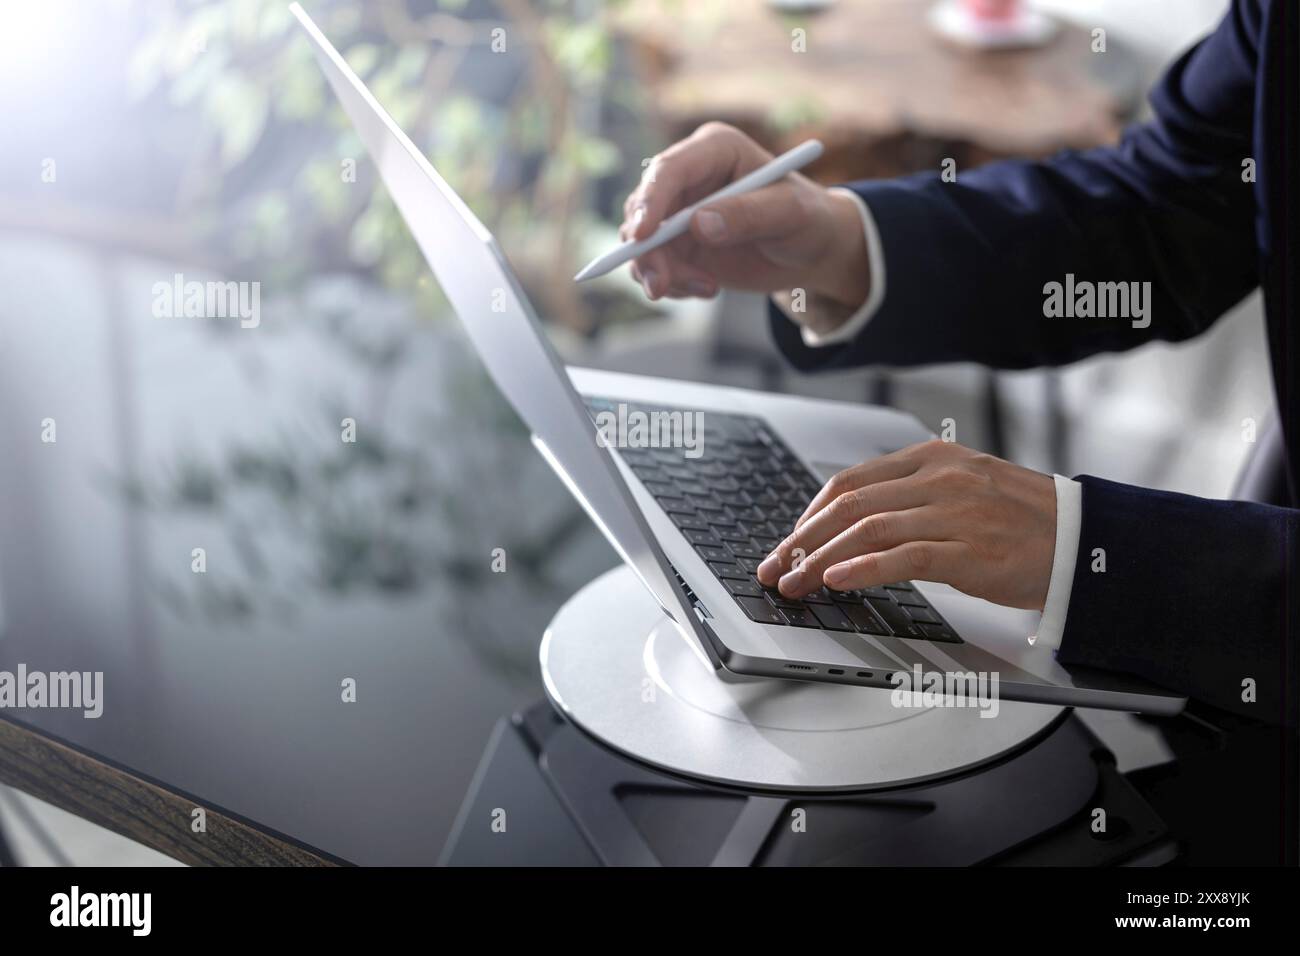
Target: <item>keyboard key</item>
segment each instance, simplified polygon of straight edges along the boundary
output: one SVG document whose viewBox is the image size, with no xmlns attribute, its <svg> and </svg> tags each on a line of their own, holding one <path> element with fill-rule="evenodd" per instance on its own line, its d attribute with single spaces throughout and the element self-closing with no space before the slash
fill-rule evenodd
<svg viewBox="0 0 1300 956">
<path fill-rule="evenodd" d="M 764 558 L 771 550 L 765 550 L 748 545 L 738 544 L 730 544 L 731 551 L 739 557 L 746 557 L 760 559 Z"/>
<path fill-rule="evenodd" d="M 765 598 L 743 597 L 735 597 L 736 602 L 751 620 L 759 623 L 779 625 L 784 625 L 787 621 Z"/>
<path fill-rule="evenodd" d="M 727 548 L 719 546 L 701 545 L 696 545 L 696 551 L 707 561 L 730 562 L 732 559 L 732 554 Z"/>
<path fill-rule="evenodd" d="M 918 624 L 917 626 L 925 637 L 931 640 L 955 643 L 962 643 L 961 639 L 949 628 L 943 625 L 929 624 Z"/>
<path fill-rule="evenodd" d="M 891 601 L 874 598 L 868 598 L 865 603 L 873 609 L 895 634 L 902 635 L 912 635 L 914 626 L 904 612 L 901 607 Z"/>
<path fill-rule="evenodd" d="M 779 610 L 789 624 L 793 626 L 815 628 L 821 628 L 821 624 L 808 608 L 792 606 L 783 606 Z"/>
<path fill-rule="evenodd" d="M 904 610 L 912 620 L 917 622 L 934 624 L 941 623 L 941 619 L 928 607 L 910 606 L 905 606 Z"/>
<path fill-rule="evenodd" d="M 841 631 L 855 631 L 856 629 L 852 621 L 834 604 L 814 604 L 811 609 L 823 627 L 827 629 Z"/>
<path fill-rule="evenodd" d="M 733 508 L 747 508 L 751 503 L 751 499 L 744 491 L 738 490 L 733 492 L 717 492 L 717 498 L 723 503 Z M 761 511 L 756 513 L 761 515 Z M 756 518 L 754 520 L 760 520 Z"/>
<path fill-rule="evenodd" d="M 721 544 L 720 539 L 709 530 L 683 529 L 682 533 L 693 545 L 711 545 L 716 546 Z"/>
<path fill-rule="evenodd" d="M 870 607 L 863 604 L 852 605 L 845 604 L 839 605 L 840 609 L 852 622 L 860 633 L 882 636 L 887 636 L 891 633 L 888 628 L 875 614 Z"/>
<path fill-rule="evenodd" d="M 811 604 L 832 604 L 832 597 L 829 591 L 823 587 L 803 597 L 802 600 Z"/>
<path fill-rule="evenodd" d="M 914 591 L 902 591 L 894 590 L 890 592 L 896 601 L 901 605 L 907 605 L 917 607 L 923 607 L 928 603 L 924 597 L 918 592 Z"/>
<path fill-rule="evenodd" d="M 736 557 L 736 563 L 746 571 L 752 574 L 756 574 L 758 567 L 761 563 L 761 559 L 745 557 Z"/>
<path fill-rule="evenodd" d="M 750 581 L 750 575 L 739 565 L 727 562 L 710 561 L 708 563 L 710 568 L 717 577 L 721 579 L 729 579 L 746 581 Z"/>
<path fill-rule="evenodd" d="M 723 580 L 722 582 L 729 592 L 734 596 L 763 597 L 763 591 L 758 584 L 750 580 L 737 580 L 728 578 Z"/>
<path fill-rule="evenodd" d="M 709 527 L 708 523 L 702 519 L 692 514 L 687 514 L 674 512 L 670 512 L 669 517 L 680 530 L 708 531 Z"/>
</svg>

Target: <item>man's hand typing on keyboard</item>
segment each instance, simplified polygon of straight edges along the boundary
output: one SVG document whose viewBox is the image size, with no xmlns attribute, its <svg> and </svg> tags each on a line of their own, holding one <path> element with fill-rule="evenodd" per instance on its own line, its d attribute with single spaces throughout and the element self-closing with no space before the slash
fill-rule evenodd
<svg viewBox="0 0 1300 956">
<path fill-rule="evenodd" d="M 835 475 L 814 498 L 789 535 L 756 570 L 762 584 L 777 587 L 784 596 L 798 599 L 824 585 L 836 590 L 864 588 L 912 578 L 947 583 L 968 594 L 1008 606 L 1042 610 L 1052 572 L 1056 532 L 1056 493 L 1052 477 L 952 443 L 933 440 L 861 464 Z"/>
</svg>

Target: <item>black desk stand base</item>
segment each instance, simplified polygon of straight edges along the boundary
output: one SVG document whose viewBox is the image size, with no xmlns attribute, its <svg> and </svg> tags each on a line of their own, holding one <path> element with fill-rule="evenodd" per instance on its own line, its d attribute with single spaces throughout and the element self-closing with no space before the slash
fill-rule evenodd
<svg viewBox="0 0 1300 956">
<path fill-rule="evenodd" d="M 825 865 L 940 866 L 989 865 L 1161 865 L 1175 858 L 1175 847 L 1162 821 L 1114 766 L 1113 757 L 1071 712 L 1039 739 L 1007 758 L 954 777 L 907 787 L 861 794 L 765 794 L 707 785 L 667 774 L 615 754 L 560 717 L 544 700 L 498 724 L 440 861 L 446 865 L 698 865 L 739 866 Z M 1084 803 L 1056 797 L 1050 783 L 1058 767 L 1093 766 L 1097 785 Z M 1105 832 L 1096 832 L 1099 808 L 1104 811 Z"/>
</svg>

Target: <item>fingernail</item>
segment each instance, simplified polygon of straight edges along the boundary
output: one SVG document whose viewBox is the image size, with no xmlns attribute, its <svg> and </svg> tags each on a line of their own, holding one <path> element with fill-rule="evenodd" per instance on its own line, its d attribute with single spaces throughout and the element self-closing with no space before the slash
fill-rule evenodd
<svg viewBox="0 0 1300 956">
<path fill-rule="evenodd" d="M 696 296 L 707 296 L 711 294 L 713 290 L 712 284 L 706 281 L 697 279 L 687 280 L 685 287 L 688 292 Z"/>
<path fill-rule="evenodd" d="M 796 591 L 800 585 L 803 574 L 802 570 L 793 570 L 781 577 L 778 583 L 778 589 L 784 594 L 789 595 Z"/>
<path fill-rule="evenodd" d="M 719 213 L 711 210 L 705 210 L 697 213 L 697 219 L 699 230 L 707 240 L 715 242 L 720 241 L 726 237 L 726 226 L 725 221 Z"/>
<path fill-rule="evenodd" d="M 850 568 L 845 564 L 837 564 L 828 569 L 824 575 L 824 582 L 827 586 L 838 588 L 847 582 L 850 576 Z"/>
<path fill-rule="evenodd" d="M 634 228 L 639 225 L 644 218 L 646 210 L 644 205 L 638 205 L 634 207 L 631 220 L 631 224 Z"/>
<path fill-rule="evenodd" d="M 762 580 L 770 580 L 775 577 L 779 569 L 779 562 L 775 555 L 768 555 L 759 565 L 756 572 L 757 576 Z"/>
<path fill-rule="evenodd" d="M 642 284 L 647 296 L 654 298 L 654 287 L 657 277 L 657 273 L 653 270 L 645 270 L 642 276 Z"/>
</svg>

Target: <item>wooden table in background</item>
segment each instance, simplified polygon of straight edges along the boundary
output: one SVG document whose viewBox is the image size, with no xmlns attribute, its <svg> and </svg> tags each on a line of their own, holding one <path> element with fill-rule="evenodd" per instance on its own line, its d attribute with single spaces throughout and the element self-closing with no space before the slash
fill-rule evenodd
<svg viewBox="0 0 1300 956">
<path fill-rule="evenodd" d="M 835 182 L 938 168 L 942 158 L 953 157 L 961 170 L 999 157 L 1042 157 L 1063 148 L 1085 148 L 1113 142 L 1137 104 L 1139 71 L 1131 56 L 1110 39 L 1106 53 L 1094 53 L 1089 30 L 1064 24 L 1045 46 L 1021 50 L 973 51 L 944 42 L 925 21 L 933 0 L 840 0 L 821 13 L 801 16 L 777 13 L 765 0 L 681 3 L 635 0 L 616 21 L 632 46 L 651 109 L 672 139 L 709 120 L 724 120 L 742 128 L 775 151 L 815 134 L 827 144 L 827 154 L 812 172 L 820 181 Z M 792 30 L 806 30 L 806 53 L 792 51 Z"/>
</svg>

